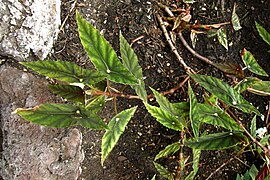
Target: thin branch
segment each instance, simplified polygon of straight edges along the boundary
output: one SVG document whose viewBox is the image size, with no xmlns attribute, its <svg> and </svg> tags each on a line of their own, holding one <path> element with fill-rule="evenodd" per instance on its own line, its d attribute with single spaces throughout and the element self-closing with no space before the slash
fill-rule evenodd
<svg viewBox="0 0 270 180">
<path fill-rule="evenodd" d="M 235 116 L 233 112 L 231 112 L 229 108 L 228 108 L 226 104 L 221 101 L 219 101 L 225 109 L 227 109 L 228 114 L 235 120 L 244 131 L 244 132 L 252 141 L 254 143 L 258 146 L 263 150 L 265 155 L 269 157 L 270 157 L 270 149 L 269 149 L 264 146 L 252 136 L 249 132 L 245 127 L 241 121 Z"/>
<path fill-rule="evenodd" d="M 160 15 L 158 14 L 156 14 L 156 16 L 160 24 L 162 30 L 169 45 L 171 49 L 176 56 L 181 65 L 183 66 L 185 71 L 189 73 L 194 73 L 194 71 L 185 63 L 183 59 L 178 52 L 173 43 L 170 37 L 163 21 Z"/>
<path fill-rule="evenodd" d="M 170 10 L 168 6 L 162 4 L 162 3 L 155 1 L 160 8 L 163 9 L 164 9 L 165 13 L 166 11 L 170 17 L 174 17 L 174 15 L 171 10 Z"/>
<path fill-rule="evenodd" d="M 232 161 L 238 156 L 243 153 L 243 152 L 245 148 L 245 147 L 241 149 L 236 155 L 232 157 L 228 160 L 226 161 L 214 171 L 208 176 L 206 180 L 208 180 L 215 174 L 219 171 L 224 167 L 230 163 Z"/>
<path fill-rule="evenodd" d="M 268 109 L 266 117 L 266 125 L 267 129 L 268 129 L 270 125 L 269 121 L 270 111 L 270 100 L 268 103 Z"/>
<path fill-rule="evenodd" d="M 96 96 L 101 95 L 102 95 L 110 97 L 120 97 L 128 99 L 140 99 L 140 97 L 136 95 L 125 94 L 120 92 L 116 92 L 106 91 L 105 92 L 100 90 L 95 90 L 93 91 L 88 95 Z M 173 88 L 167 91 L 162 92 L 160 93 L 164 95 L 171 94 L 172 94 L 177 90 L 183 87 L 186 82 L 188 81 L 190 77 L 188 75 L 182 82 Z M 154 97 L 154 95 L 152 94 L 150 94 L 146 97 L 149 99 Z"/>
<path fill-rule="evenodd" d="M 174 180 L 181 180 L 181 173 L 183 172 L 184 164 L 183 166 L 184 156 L 183 151 L 184 145 L 185 133 L 186 132 L 182 131 L 180 133 L 180 146 L 179 155 L 178 166 L 176 172 L 176 174 Z"/>
</svg>

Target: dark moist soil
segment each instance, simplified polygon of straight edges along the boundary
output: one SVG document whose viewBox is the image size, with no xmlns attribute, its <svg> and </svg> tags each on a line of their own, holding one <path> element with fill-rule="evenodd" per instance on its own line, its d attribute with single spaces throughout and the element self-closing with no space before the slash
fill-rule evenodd
<svg viewBox="0 0 270 180">
<path fill-rule="evenodd" d="M 75 15 L 75 9 L 79 10 L 86 19 L 104 33 L 106 38 L 119 53 L 119 33 L 120 30 L 129 43 L 142 35 L 144 37 L 133 44 L 133 48 L 137 55 L 145 77 L 145 83 L 147 87 L 152 87 L 160 92 L 168 90 L 179 84 L 184 78 L 185 73 L 166 41 L 155 16 L 155 12 L 166 15 L 155 6 L 153 1 L 139 0 L 108 0 L 78 1 L 72 10 L 73 1 L 62 0 L 62 21 L 67 18 L 50 58 L 76 62 L 81 65 L 91 68 L 93 67 L 85 53 L 78 37 Z M 179 133 L 168 129 L 159 124 L 149 115 L 141 102 L 137 100 L 130 100 L 117 98 L 117 112 L 138 104 L 138 109 L 118 143 L 105 162 L 105 167 L 100 166 L 100 152 L 101 138 L 104 132 L 82 129 L 84 137 L 83 147 L 85 152 L 81 179 L 93 180 L 130 179 L 151 179 L 157 172 L 153 165 L 154 156 L 166 146 L 179 140 Z M 240 31 L 234 32 L 231 27 L 226 28 L 230 46 L 228 51 L 219 44 L 216 38 L 208 38 L 203 35 L 199 35 L 195 51 L 216 62 L 225 63 L 237 63 L 243 66 L 239 52 L 245 48 L 253 53 L 258 62 L 269 75 L 270 73 L 268 66 L 270 55 L 266 52 L 269 48 L 266 43 L 262 41 L 255 29 L 255 20 L 269 30 L 270 26 L 269 20 L 270 16 L 270 1 L 265 0 L 259 1 L 246 0 L 234 1 L 224 1 L 198 0 L 192 6 L 191 12 L 193 23 L 196 19 L 203 24 L 211 24 L 229 21 L 234 3 L 238 3 L 236 10 L 240 18 L 242 27 Z M 228 159 L 232 157 L 234 150 L 224 151 L 203 151 L 200 161 L 200 169 L 195 179 L 205 179 Z M 251 164 L 255 163 L 259 169 L 260 161 L 253 154 L 244 153 L 215 174 L 212 179 L 235 179 L 237 173 L 244 173 Z M 177 39 L 177 49 L 188 65 L 203 74 L 211 75 L 231 82 L 223 73 L 193 57 Z M 244 96 L 266 116 L 267 108 L 268 98 L 245 93 Z M 166 96 L 172 102 L 187 101 L 187 84 L 173 94 Z M 176 154 L 166 159 L 160 160 L 157 162 L 175 171 L 178 155 Z M 113 104 L 109 102 L 101 115 L 108 121 L 114 114 Z M 221 130 L 211 126 L 204 126 L 200 131 L 215 132 Z M 237 116 L 242 118 L 245 122 L 249 122 L 252 117 L 238 111 Z M 180 1 L 163 1 L 165 5 L 181 7 Z M 194 91 L 199 95 L 203 94 L 204 90 L 193 83 Z M 186 158 L 192 159 L 190 149 L 185 149 Z M 258 119 L 257 126 L 265 126 L 264 122 Z M 184 35 L 190 45 L 189 35 L 187 31 Z M 185 174 L 189 173 L 191 169 L 188 165 Z M 125 93 L 135 93 L 128 89 Z M 157 179 L 161 179 L 158 175 Z"/>
</svg>

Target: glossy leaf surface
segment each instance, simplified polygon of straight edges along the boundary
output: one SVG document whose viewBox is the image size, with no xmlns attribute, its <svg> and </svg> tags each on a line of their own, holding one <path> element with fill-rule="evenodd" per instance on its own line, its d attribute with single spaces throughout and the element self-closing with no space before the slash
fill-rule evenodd
<svg viewBox="0 0 270 180">
<path fill-rule="evenodd" d="M 108 125 L 109 129 L 107 130 L 103 136 L 102 141 L 102 151 L 101 164 L 103 165 L 104 162 L 106 158 L 115 146 L 117 143 L 120 137 L 123 133 L 128 123 L 134 114 L 136 110 L 137 107 L 132 107 L 134 108 L 127 109 L 119 113 L 111 119 Z"/>
<path fill-rule="evenodd" d="M 57 84 L 55 85 L 48 85 L 49 89 L 53 91 L 52 92 L 68 100 L 70 100 L 74 102 L 79 102 L 83 104 L 84 104 L 85 99 L 85 95 L 84 91 L 80 87 L 68 85 Z"/>
<path fill-rule="evenodd" d="M 218 40 L 222 46 L 226 48 L 228 51 L 228 42 L 226 32 L 224 28 L 222 27 L 218 29 L 217 34 Z"/>
<path fill-rule="evenodd" d="M 247 101 L 233 88 L 228 85 L 228 84 L 217 78 L 209 76 L 196 74 L 190 74 L 190 75 L 193 79 L 207 90 L 213 94 L 225 103 L 230 106 L 232 106 L 241 110 L 244 112 L 249 113 L 254 112 L 258 115 L 260 115 L 260 112 L 253 106 Z"/>
<path fill-rule="evenodd" d="M 246 89 L 252 86 L 250 85 L 257 83 L 255 82 L 261 81 L 260 79 L 253 77 L 248 77 L 244 79 L 237 84 L 234 88 L 236 91 L 241 93 L 242 92 L 246 90 L 248 90 Z"/>
<path fill-rule="evenodd" d="M 154 160 L 156 161 L 157 160 L 161 158 L 166 157 L 175 153 L 180 149 L 180 144 L 179 142 L 175 142 L 175 143 L 169 145 L 164 148 L 166 149 L 161 150 L 156 156 Z"/>
<path fill-rule="evenodd" d="M 238 132 L 224 132 L 220 133 L 211 134 L 203 136 L 202 136 L 194 140 L 190 140 L 185 142 L 185 145 L 191 148 L 193 148 L 203 150 L 216 150 L 227 149 L 235 146 L 245 140 L 245 136 L 242 133 Z"/>
<path fill-rule="evenodd" d="M 241 54 L 242 59 L 248 70 L 258 75 L 264 76 L 268 76 L 267 74 L 257 62 L 251 53 L 245 49 L 244 49 Z"/>
<path fill-rule="evenodd" d="M 241 27 L 238 15 L 236 13 L 236 4 L 234 4 L 232 15 L 232 19 L 231 20 L 234 30 L 237 31 L 241 29 L 243 27 Z"/>
<path fill-rule="evenodd" d="M 160 174 L 163 178 L 165 178 L 169 180 L 174 180 L 173 174 L 167 169 L 161 165 L 155 162 L 153 162 L 156 169 Z"/>
<path fill-rule="evenodd" d="M 255 22 L 257 30 L 259 33 L 259 34 L 265 42 L 269 45 L 270 45 L 270 33 L 266 31 L 266 29 L 259 24 L 260 23 Z"/>
<path fill-rule="evenodd" d="M 44 61 L 23 62 L 19 62 L 22 64 L 28 68 L 29 68 L 37 72 L 42 75 L 62 81 L 68 82 L 71 83 L 82 83 L 87 85 L 91 85 L 96 83 L 104 79 L 105 79 L 106 76 L 102 73 L 96 71 L 84 69 L 74 63 L 65 61 L 59 61 L 61 60 L 56 61 L 48 60 L 42 60 Z"/>
<path fill-rule="evenodd" d="M 150 104 L 145 104 L 146 107 L 149 113 L 160 123 L 166 127 L 170 129 L 172 129 L 178 131 L 183 130 L 183 126 L 180 122 L 176 117 L 172 115 L 168 112 L 167 111 L 157 107 L 149 105 Z"/>
<path fill-rule="evenodd" d="M 156 99 L 156 100 L 160 106 L 161 109 L 166 111 L 176 118 L 177 120 L 178 118 L 179 122 L 185 126 L 186 125 L 185 120 L 183 117 L 184 114 L 183 113 L 182 109 L 180 109 L 181 107 L 176 108 L 174 104 L 170 103 L 168 99 L 161 94 L 157 92 L 157 91 L 152 88 L 150 88 L 152 91 Z"/>
<path fill-rule="evenodd" d="M 98 70 L 106 74 L 107 74 L 108 79 L 115 82 L 126 84 L 137 84 L 136 78 L 128 71 L 120 61 L 118 58 L 116 53 L 111 46 L 105 39 L 105 38 L 101 36 L 99 31 L 96 29 L 89 23 L 77 12 L 76 11 L 76 16 L 78 27 L 79 34 L 81 41 L 82 44 L 88 55 L 90 59 L 97 69 Z"/>
<path fill-rule="evenodd" d="M 218 126 L 228 129 L 228 130 L 243 131 L 237 123 L 229 116 L 224 112 L 218 108 L 217 107 L 206 104 L 197 104 L 196 109 L 197 107 L 197 113 L 193 115 L 196 117 L 194 118 L 199 120 L 202 122 Z"/>
<path fill-rule="evenodd" d="M 45 126 L 58 128 L 67 127 L 74 125 L 81 124 L 81 125 L 86 124 L 88 128 L 99 129 L 103 129 L 107 128 L 106 124 L 99 118 L 92 114 L 91 114 L 83 109 L 81 107 L 69 104 L 42 104 L 39 106 L 37 106 L 33 108 L 27 109 L 17 109 L 16 112 L 18 114 L 25 119 L 33 123 Z"/>
<path fill-rule="evenodd" d="M 198 113 L 197 109 L 198 111 L 197 105 L 198 103 L 195 95 L 190 85 L 190 83 L 188 83 L 188 90 L 190 105 L 190 114 L 189 118 L 190 116 L 191 125 L 193 132 L 195 138 L 199 137 L 200 120 L 198 117 Z"/>
<path fill-rule="evenodd" d="M 142 69 L 138 62 L 138 59 L 132 48 L 130 46 L 124 37 L 120 33 L 120 50 L 123 63 L 123 64 L 134 76 L 137 80 L 138 84 L 130 86 L 136 91 L 136 94 L 145 102 L 147 102 L 147 95 L 143 78 Z"/>
</svg>

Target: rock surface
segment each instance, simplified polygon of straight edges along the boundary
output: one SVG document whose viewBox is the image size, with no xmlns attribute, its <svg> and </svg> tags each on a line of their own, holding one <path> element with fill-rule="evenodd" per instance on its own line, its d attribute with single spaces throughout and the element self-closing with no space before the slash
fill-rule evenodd
<svg viewBox="0 0 270 180">
<path fill-rule="evenodd" d="M 21 61 L 27 60 L 29 58 L 29 54 L 34 53 L 38 58 L 42 59 L 46 58 L 46 57 L 51 50 L 55 38 L 57 37 L 59 26 L 61 24 L 60 15 L 60 10 L 61 0 L 26 0 L 22 1 L 16 0 L 1 0 L 0 3 L 0 55 L 9 56 Z"/>
<path fill-rule="evenodd" d="M 0 98 L 1 114 L 0 118 L 3 135 L 2 156 L 1 163 L 1 174 L 3 179 L 48 179 L 52 180 L 57 179 L 69 179 L 67 180 L 77 179 L 81 172 L 80 165 L 84 158 L 83 152 L 81 148 L 82 136 L 78 129 L 61 129 L 47 128 L 32 124 L 24 120 L 17 115 L 12 113 L 16 108 L 23 107 L 32 107 L 44 102 L 52 102 L 54 98 L 47 89 L 45 81 L 36 77 L 31 74 L 10 66 L 2 65 L 0 68 Z"/>
</svg>

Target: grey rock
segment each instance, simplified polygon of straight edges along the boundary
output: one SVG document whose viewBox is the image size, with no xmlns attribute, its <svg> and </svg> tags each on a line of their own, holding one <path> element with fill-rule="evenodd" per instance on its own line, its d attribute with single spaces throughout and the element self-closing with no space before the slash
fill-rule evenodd
<svg viewBox="0 0 270 180">
<path fill-rule="evenodd" d="M 16 0 L 0 0 L 0 55 L 9 56 L 21 61 L 25 61 L 29 58 L 29 54 L 34 53 L 38 58 L 43 59 L 49 54 L 53 45 L 54 40 L 57 36 L 61 22 L 60 17 L 60 10 L 61 0 L 26 0 L 22 1 Z"/>
<path fill-rule="evenodd" d="M 77 128 L 65 129 L 48 128 L 33 124 L 21 118 L 16 114 L 12 113 L 17 108 L 26 107 L 32 107 L 45 102 L 53 102 L 55 97 L 47 90 L 46 86 L 47 82 L 42 79 L 36 77 L 31 74 L 3 64 L 0 68 L 0 110 L 1 116 L 0 116 L 3 139 L 2 150 L 2 157 L 0 163 L 1 170 L 0 173 L 3 179 L 11 179 L 15 180 L 20 179 L 37 179 L 41 180 L 68 179 L 68 180 L 77 179 L 81 172 L 80 166 L 84 158 L 84 154 L 81 148 L 82 140 L 81 132 Z"/>
</svg>

